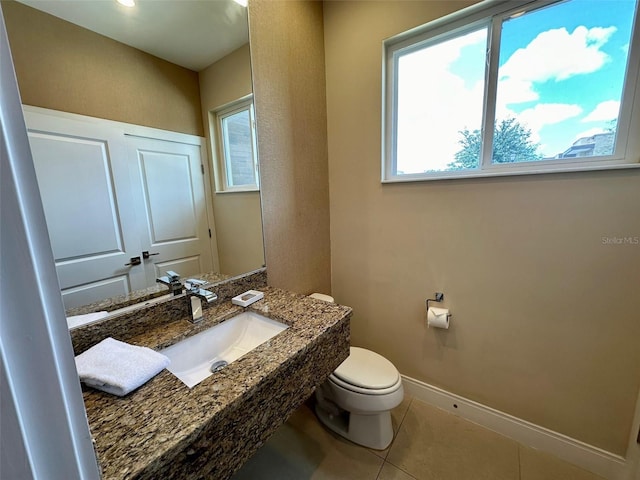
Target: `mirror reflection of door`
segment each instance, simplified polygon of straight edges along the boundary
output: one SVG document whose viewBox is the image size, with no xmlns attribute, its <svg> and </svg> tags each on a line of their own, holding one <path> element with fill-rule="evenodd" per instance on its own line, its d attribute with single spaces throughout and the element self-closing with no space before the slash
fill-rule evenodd
<svg viewBox="0 0 640 480">
<path fill-rule="evenodd" d="M 135 210 L 127 208 L 118 209 L 118 204 L 126 205 L 134 203 L 124 147 L 118 148 L 117 133 L 69 120 L 54 119 L 49 122 L 50 117 L 27 116 L 26 121 L 32 128 L 28 133 L 52 248 L 64 301 L 67 308 L 102 298 L 125 293 L 129 288 L 138 289 L 146 287 L 144 271 L 131 265 L 131 257 L 138 255 L 139 237 Z"/>
<path fill-rule="evenodd" d="M 148 259 L 156 255 L 158 260 L 147 264 L 145 271 L 147 278 L 147 286 L 152 286 L 157 278 L 169 270 L 178 272 L 184 277 L 213 270 L 209 222 L 207 216 L 203 161 L 200 152 L 200 146 L 159 139 L 128 137 L 129 160 L 133 160 L 137 173 L 133 186 L 137 197 L 136 207 L 143 212 L 138 215 L 143 252 L 149 252 Z"/>
<path fill-rule="evenodd" d="M 198 137 L 174 134 L 169 138 L 148 138 L 126 134 L 118 124 L 66 114 L 53 114 L 49 111 L 27 108 L 25 112 L 28 133 L 64 303 L 69 308 L 152 286 L 157 278 L 167 270 L 173 270 L 187 276 L 213 270 L 212 254 L 200 141 Z M 147 129 L 148 136 L 164 136 L 162 131 Z"/>
<path fill-rule="evenodd" d="M 130 143 L 107 149 L 103 133 L 80 134 L 78 139 L 32 131 L 29 136 L 35 154 L 56 154 L 56 162 L 45 167 L 36 159 L 46 191 L 47 220 L 59 263 L 58 272 L 67 308 L 146 287 L 168 268 L 184 275 L 214 271 L 233 276 L 262 267 L 264 263 L 259 191 L 223 192 L 215 188 L 214 165 L 217 156 L 208 115 L 211 111 L 252 94 L 246 10 L 229 0 L 210 2 L 140 2 L 130 11 L 114 2 L 21 0 L 1 2 L 23 104 L 199 137 L 206 176 L 202 177 L 200 163 L 187 153 L 177 152 L 148 142 L 131 148 Z M 117 35 L 85 23 L 98 19 L 122 31 Z M 141 44 L 128 43 L 142 32 L 160 32 L 161 39 L 138 38 Z M 203 36 L 231 25 L 224 38 L 213 40 Z M 140 265 L 124 265 L 148 251 L 149 258 L 140 258 Z M 113 156 L 122 147 L 127 166 Z M 198 242 L 211 244 L 196 253 L 193 249 Z M 197 40 L 191 46 L 180 45 L 189 38 Z M 73 185 L 76 193 L 63 199 Z M 133 24 L 154 26 L 150 28 L 133 28 Z M 193 183 L 199 174 L 203 187 Z M 68 157 L 65 152 L 71 147 L 77 149 Z M 217 53 L 205 51 L 211 47 L 220 48 Z M 81 300 L 82 292 L 91 296 Z"/>
</svg>

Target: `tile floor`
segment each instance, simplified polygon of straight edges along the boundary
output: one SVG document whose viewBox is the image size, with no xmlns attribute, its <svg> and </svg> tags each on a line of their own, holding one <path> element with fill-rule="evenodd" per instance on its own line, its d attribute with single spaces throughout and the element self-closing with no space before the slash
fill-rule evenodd
<svg viewBox="0 0 640 480">
<path fill-rule="evenodd" d="M 355 445 L 330 432 L 320 424 L 312 410 L 311 402 L 302 405 L 292 416 L 242 468 L 232 480 L 308 480 L 331 479 L 364 480 L 604 480 L 598 476 L 549 455 L 527 447 L 491 431 L 407 396 L 401 405 L 392 411 L 393 424 L 396 435 L 390 447 L 384 451 L 376 451 Z"/>
</svg>

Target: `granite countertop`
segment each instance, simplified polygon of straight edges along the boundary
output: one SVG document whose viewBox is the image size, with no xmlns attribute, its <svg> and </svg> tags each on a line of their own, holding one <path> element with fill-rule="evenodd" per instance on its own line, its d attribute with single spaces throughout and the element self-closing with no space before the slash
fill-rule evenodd
<svg viewBox="0 0 640 480">
<path fill-rule="evenodd" d="M 246 308 L 239 307 L 228 301 L 208 308 L 201 323 L 194 325 L 184 319 L 161 324 L 131 338 L 118 338 L 130 343 L 160 349 L 212 326 L 245 310 L 254 311 L 287 324 L 289 328 L 190 389 L 169 372 L 165 370 L 138 389 L 124 397 L 118 397 L 83 386 L 83 394 L 90 427 L 104 479 L 153 478 L 198 439 L 203 430 L 221 418 L 224 410 L 242 403 L 243 395 L 258 391 L 261 381 L 284 375 L 279 368 L 294 356 L 298 357 L 325 333 L 341 331 L 348 336 L 348 321 L 352 308 L 329 303 L 270 287 L 264 287 L 265 298 Z"/>
</svg>

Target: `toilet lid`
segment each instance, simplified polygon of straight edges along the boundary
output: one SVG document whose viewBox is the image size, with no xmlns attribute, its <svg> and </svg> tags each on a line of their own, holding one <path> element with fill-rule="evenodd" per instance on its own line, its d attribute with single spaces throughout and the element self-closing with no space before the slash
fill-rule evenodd
<svg viewBox="0 0 640 480">
<path fill-rule="evenodd" d="M 382 356 L 369 350 L 357 347 L 350 347 L 350 356 L 332 373 L 339 379 L 349 384 L 368 389 L 383 389 L 388 388 L 396 384 L 399 378 L 399 374 L 397 370 L 391 362 Z"/>
</svg>

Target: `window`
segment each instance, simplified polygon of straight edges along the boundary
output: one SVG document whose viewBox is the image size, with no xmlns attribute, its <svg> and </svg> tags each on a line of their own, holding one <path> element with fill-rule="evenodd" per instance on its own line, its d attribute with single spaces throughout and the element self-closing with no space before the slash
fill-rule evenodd
<svg viewBox="0 0 640 480">
<path fill-rule="evenodd" d="M 555 1 L 542 0 L 531 2 L 503 2 L 473 7 L 425 26 L 418 31 L 400 35 L 385 42 L 385 83 L 382 181 L 406 181 L 465 176 L 501 175 L 640 166 L 627 152 L 627 136 L 640 130 L 640 125 L 630 125 L 632 105 L 637 86 L 639 47 L 637 27 L 637 0 L 577 0 Z"/>
<path fill-rule="evenodd" d="M 255 120 L 252 97 L 250 96 L 211 112 L 211 124 L 215 126 L 217 135 L 212 135 L 212 138 L 217 138 L 217 145 L 213 145 L 212 151 L 217 152 L 218 161 L 214 162 L 217 192 L 240 191 L 250 191 L 259 189 L 259 180 L 255 128 Z"/>
</svg>

